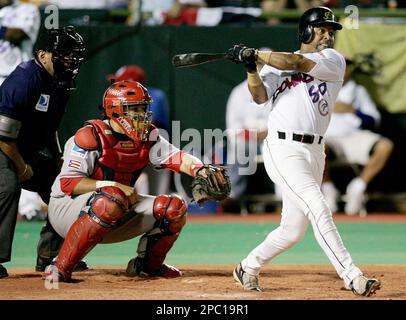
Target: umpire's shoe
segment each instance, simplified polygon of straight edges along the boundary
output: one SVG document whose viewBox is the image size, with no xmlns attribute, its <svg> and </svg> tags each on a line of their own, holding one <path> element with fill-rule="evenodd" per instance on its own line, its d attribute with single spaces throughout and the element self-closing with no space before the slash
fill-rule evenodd
<svg viewBox="0 0 406 320">
<path fill-rule="evenodd" d="M 175 267 L 166 264 L 162 264 L 162 266 L 156 271 L 152 272 L 148 271 L 144 262 L 142 258 L 137 257 L 130 260 L 127 265 L 126 274 L 129 276 L 153 277 L 176 278 L 182 276 L 182 272 Z"/>
<path fill-rule="evenodd" d="M 0 263 L 0 278 L 3 278 L 8 277 L 7 269 L 2 265 Z"/>
<path fill-rule="evenodd" d="M 45 270 L 47 266 L 55 263 L 55 258 L 45 258 L 38 256 L 37 255 L 37 260 L 35 270 L 38 272 L 45 272 Z M 87 264 L 84 260 L 80 260 L 75 266 L 73 271 L 77 272 L 82 271 L 88 270 L 89 269 Z"/>
<path fill-rule="evenodd" d="M 367 297 L 371 295 L 372 294 L 376 293 L 376 291 L 380 289 L 381 284 L 379 280 L 372 278 L 366 278 L 365 276 L 361 275 L 357 277 L 351 282 L 350 287 L 353 293 L 357 295 L 367 296 Z"/>
<path fill-rule="evenodd" d="M 234 269 L 233 274 L 233 276 L 236 281 L 237 282 L 241 285 L 244 290 L 252 290 L 260 292 L 262 291 L 259 286 L 258 281 L 258 276 L 253 275 L 249 274 L 243 270 L 241 263 Z"/>
</svg>

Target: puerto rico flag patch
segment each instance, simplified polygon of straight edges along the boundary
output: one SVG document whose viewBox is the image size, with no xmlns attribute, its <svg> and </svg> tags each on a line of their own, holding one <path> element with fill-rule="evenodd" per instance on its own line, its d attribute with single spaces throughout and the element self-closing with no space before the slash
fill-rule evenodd
<svg viewBox="0 0 406 320">
<path fill-rule="evenodd" d="M 41 94 L 37 103 L 35 107 L 36 110 L 43 112 L 47 112 L 50 100 L 50 95 L 45 94 Z"/>
<path fill-rule="evenodd" d="M 71 168 L 75 169 L 80 170 L 81 166 L 81 162 L 78 160 L 70 160 L 68 166 L 70 168 Z"/>
<path fill-rule="evenodd" d="M 74 144 L 71 150 L 71 151 L 70 155 L 84 159 L 86 158 L 88 151 L 85 150 L 81 148 L 75 144 Z"/>
</svg>

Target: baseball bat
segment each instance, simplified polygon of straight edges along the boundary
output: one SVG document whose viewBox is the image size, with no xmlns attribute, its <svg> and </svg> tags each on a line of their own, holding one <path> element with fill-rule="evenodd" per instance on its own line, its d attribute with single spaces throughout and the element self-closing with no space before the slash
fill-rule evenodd
<svg viewBox="0 0 406 320">
<path fill-rule="evenodd" d="M 178 54 L 173 56 L 172 63 L 175 67 L 189 67 L 198 65 L 213 61 L 219 60 L 223 60 L 227 58 L 227 54 L 225 53 L 186 53 L 184 54 Z"/>
</svg>

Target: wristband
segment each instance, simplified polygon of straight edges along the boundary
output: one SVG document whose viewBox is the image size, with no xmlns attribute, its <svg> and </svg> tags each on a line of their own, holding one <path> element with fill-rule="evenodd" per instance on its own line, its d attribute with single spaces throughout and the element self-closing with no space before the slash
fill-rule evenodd
<svg viewBox="0 0 406 320">
<path fill-rule="evenodd" d="M 99 189 L 103 187 L 111 186 L 115 186 L 116 182 L 114 181 L 96 181 L 96 189 Z"/>
<path fill-rule="evenodd" d="M 205 165 L 202 163 L 195 163 L 190 166 L 190 170 L 191 176 L 193 176 L 194 177 L 199 169 L 203 167 Z"/>
</svg>

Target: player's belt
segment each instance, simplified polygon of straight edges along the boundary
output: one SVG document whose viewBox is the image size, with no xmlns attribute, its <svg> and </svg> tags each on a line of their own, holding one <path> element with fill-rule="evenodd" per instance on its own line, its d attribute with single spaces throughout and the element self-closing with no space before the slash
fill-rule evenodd
<svg viewBox="0 0 406 320">
<path fill-rule="evenodd" d="M 293 133 L 292 136 L 292 140 L 300 142 L 309 144 L 313 144 L 313 142 L 315 142 L 316 137 L 315 135 L 305 134 L 299 134 Z M 287 139 L 287 136 L 285 132 L 282 132 L 278 131 L 278 138 L 281 139 Z M 318 139 L 317 144 L 320 144 L 323 138 L 322 136 L 318 136 Z"/>
</svg>

